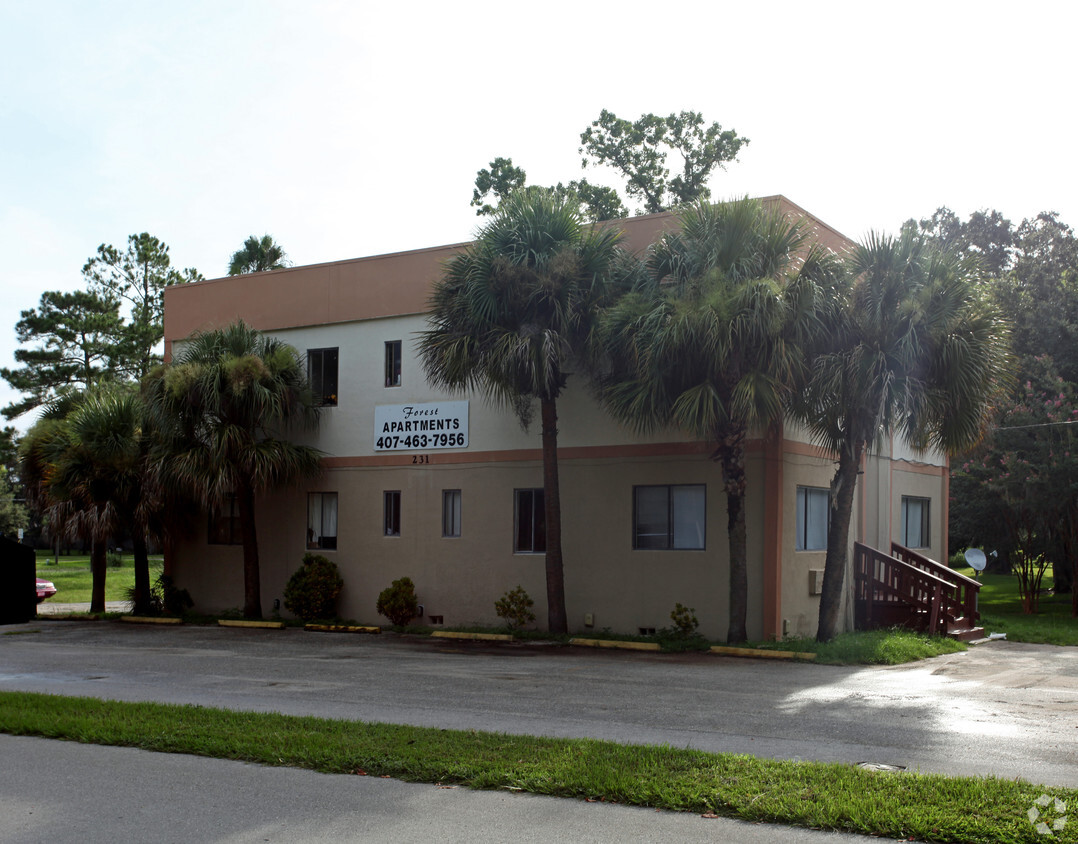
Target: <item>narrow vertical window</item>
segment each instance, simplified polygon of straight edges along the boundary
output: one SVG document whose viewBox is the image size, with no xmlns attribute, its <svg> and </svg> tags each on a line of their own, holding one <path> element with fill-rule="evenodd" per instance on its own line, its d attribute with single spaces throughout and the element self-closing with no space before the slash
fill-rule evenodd
<svg viewBox="0 0 1078 844">
<path fill-rule="evenodd" d="M 908 548 L 926 548 L 930 546 L 930 499 L 926 498 L 903 496 L 901 500 L 901 528 L 902 544 Z"/>
<path fill-rule="evenodd" d="M 220 504 L 212 507 L 209 514 L 208 535 L 208 544 L 241 545 L 242 541 L 236 497 L 233 493 L 228 493 Z"/>
<path fill-rule="evenodd" d="M 401 361 L 402 347 L 401 341 L 387 341 L 385 344 L 385 387 L 394 387 L 401 386 L 401 375 L 402 365 Z"/>
<path fill-rule="evenodd" d="M 307 549 L 326 549 L 331 550 L 337 548 L 338 498 L 337 493 L 308 493 Z"/>
<path fill-rule="evenodd" d="M 324 348 L 320 349 L 309 349 L 307 353 L 308 369 L 308 378 L 315 403 L 321 406 L 336 406 L 338 402 L 338 368 L 339 352 L 338 348 Z"/>
<path fill-rule="evenodd" d="M 386 491 L 384 494 L 384 536 L 400 536 L 401 530 L 401 491 Z"/>
<path fill-rule="evenodd" d="M 462 495 L 459 489 L 443 490 L 442 537 L 461 537 L 461 505 Z"/>
<path fill-rule="evenodd" d="M 544 490 L 539 489 L 515 489 L 515 520 L 514 551 L 520 553 L 546 553 L 545 507 Z"/>
<path fill-rule="evenodd" d="M 798 487 L 796 505 L 796 538 L 795 551 L 825 550 L 827 546 L 827 535 L 829 524 L 830 506 L 830 494 L 828 489 L 820 488 Z"/>
</svg>

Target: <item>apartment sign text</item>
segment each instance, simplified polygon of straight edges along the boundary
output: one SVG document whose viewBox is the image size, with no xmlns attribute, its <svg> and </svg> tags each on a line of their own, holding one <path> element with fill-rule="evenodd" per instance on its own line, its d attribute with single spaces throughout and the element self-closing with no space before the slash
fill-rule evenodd
<svg viewBox="0 0 1078 844">
<path fill-rule="evenodd" d="M 468 401 L 454 401 L 433 403 L 375 406 L 375 451 L 409 451 L 468 447 Z"/>
</svg>

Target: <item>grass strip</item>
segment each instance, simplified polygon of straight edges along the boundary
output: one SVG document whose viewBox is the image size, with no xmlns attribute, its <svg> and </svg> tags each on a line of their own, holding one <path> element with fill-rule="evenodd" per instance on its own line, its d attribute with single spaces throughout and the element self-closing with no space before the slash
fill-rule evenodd
<svg viewBox="0 0 1078 844">
<path fill-rule="evenodd" d="M 207 707 L 123 702 L 19 692 L 0 692 L 0 732 L 123 746 L 309 769 L 327 773 L 389 776 L 408 781 L 463 785 L 478 789 L 506 789 L 699 813 L 713 813 L 749 820 L 940 842 L 1044 842 L 1026 816 L 1035 799 L 1045 793 L 1078 807 L 1078 789 L 1047 788 L 1020 781 L 903 773 L 873 773 L 849 765 L 779 761 L 658 746 L 623 745 L 600 740 L 544 738 L 222 710 Z M 1078 841 L 1077 822 L 1056 835 L 1054 841 Z"/>
</svg>

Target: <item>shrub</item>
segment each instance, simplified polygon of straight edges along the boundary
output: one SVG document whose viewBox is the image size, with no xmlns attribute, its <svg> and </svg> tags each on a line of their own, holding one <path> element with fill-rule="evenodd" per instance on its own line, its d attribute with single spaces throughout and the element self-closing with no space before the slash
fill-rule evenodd
<svg viewBox="0 0 1078 844">
<path fill-rule="evenodd" d="M 175 587 L 173 580 L 169 575 L 160 574 L 151 587 L 148 604 L 144 609 L 145 613 L 152 616 L 158 616 L 164 614 L 179 616 L 192 607 L 193 603 L 188 590 Z M 136 597 L 136 591 L 134 587 L 130 587 L 127 591 L 127 600 L 134 604 Z"/>
<path fill-rule="evenodd" d="M 284 590 L 284 606 L 298 617 L 305 620 L 334 618 L 336 611 L 336 601 L 343 588 L 343 580 L 340 575 L 337 565 L 324 556 L 309 553 L 304 555 L 300 568 L 291 576 Z"/>
<path fill-rule="evenodd" d="M 376 609 L 379 614 L 385 616 L 396 626 L 404 626 L 418 614 L 418 603 L 413 582 L 409 577 L 404 577 L 392 582 L 391 586 L 382 591 L 377 600 Z"/>
<path fill-rule="evenodd" d="M 688 608 L 677 602 L 674 609 L 669 615 L 673 623 L 673 633 L 678 636 L 688 639 L 696 636 L 699 623 L 694 608 Z"/>
<path fill-rule="evenodd" d="M 106 555 L 106 566 L 109 568 L 121 568 L 123 564 L 122 554 L 119 552 L 108 552 Z"/>
<path fill-rule="evenodd" d="M 505 620 L 507 627 L 512 630 L 523 626 L 535 620 L 535 614 L 529 610 L 534 605 L 534 601 L 522 587 L 518 585 L 515 589 L 507 592 L 494 603 L 497 615 Z"/>
</svg>

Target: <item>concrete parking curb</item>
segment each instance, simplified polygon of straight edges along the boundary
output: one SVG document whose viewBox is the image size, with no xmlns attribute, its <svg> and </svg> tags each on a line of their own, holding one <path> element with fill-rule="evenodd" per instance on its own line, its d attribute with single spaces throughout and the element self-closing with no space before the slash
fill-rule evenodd
<svg viewBox="0 0 1078 844">
<path fill-rule="evenodd" d="M 469 640 L 484 641 L 513 641 L 513 637 L 508 634 L 482 633 L 457 632 L 453 631 L 434 631 L 429 635 L 433 638 L 443 638 Z"/>
<path fill-rule="evenodd" d="M 169 625 L 174 625 L 183 624 L 183 619 L 176 617 L 152 617 L 141 616 L 125 615 L 120 618 L 121 621 L 129 623 Z"/>
<path fill-rule="evenodd" d="M 258 628 L 265 629 L 285 629 L 285 622 L 275 621 L 242 620 L 224 619 L 218 619 L 218 626 L 227 627 Z"/>
<path fill-rule="evenodd" d="M 657 643 L 581 638 L 574 638 L 570 639 L 570 645 L 598 648 L 608 648 L 647 651 L 660 651 L 662 647 Z"/>
<path fill-rule="evenodd" d="M 811 652 L 797 652 L 776 650 L 722 646 L 713 646 L 709 649 L 712 654 L 729 656 L 774 659 L 815 660 L 817 655 Z"/>
<path fill-rule="evenodd" d="M 326 632 L 339 632 L 369 634 L 381 634 L 381 628 L 376 626 L 330 625 L 332 624 L 306 624 L 303 629 L 307 631 Z"/>
</svg>

